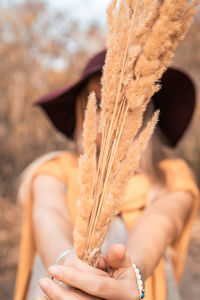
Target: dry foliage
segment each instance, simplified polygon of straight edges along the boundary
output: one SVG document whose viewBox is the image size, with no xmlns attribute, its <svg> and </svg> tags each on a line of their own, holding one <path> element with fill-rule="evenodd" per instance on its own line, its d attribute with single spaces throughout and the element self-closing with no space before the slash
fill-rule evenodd
<svg viewBox="0 0 200 300">
<path fill-rule="evenodd" d="M 95 142 L 95 118 L 90 115 L 94 113 L 95 94 L 90 95 L 84 128 L 84 144 L 85 152 L 80 161 L 81 197 L 79 204 L 79 212 L 74 233 L 75 245 L 79 257 L 90 264 L 95 265 L 101 251 L 101 247 L 114 215 L 118 214 L 124 195 L 127 182 L 133 174 L 143 151 L 155 127 L 158 117 L 158 112 L 155 113 L 152 119 L 143 131 L 140 130 L 143 119 L 143 114 L 153 94 L 158 91 L 160 87 L 158 83 L 163 73 L 169 65 L 179 41 L 183 39 L 195 14 L 198 1 L 189 2 L 185 0 L 176 1 L 168 0 L 123 0 L 119 1 L 114 0 L 108 9 L 108 17 L 109 31 L 107 42 L 108 49 L 102 82 L 103 86 L 102 93 L 102 143 L 97 165 L 96 152 L 94 146 Z"/>
</svg>

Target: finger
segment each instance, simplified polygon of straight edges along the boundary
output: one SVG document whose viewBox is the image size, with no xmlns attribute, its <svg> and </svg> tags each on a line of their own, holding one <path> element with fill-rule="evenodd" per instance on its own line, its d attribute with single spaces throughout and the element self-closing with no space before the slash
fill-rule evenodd
<svg viewBox="0 0 200 300">
<path fill-rule="evenodd" d="M 63 289 L 51 280 L 48 278 L 44 278 L 40 280 L 39 281 L 38 283 L 41 289 L 46 295 L 47 296 L 52 300 L 57 299 L 66 299 L 63 297 L 65 297 L 64 293 L 64 289 Z"/>
<path fill-rule="evenodd" d="M 111 268 L 124 268 L 129 267 L 131 266 L 131 262 L 129 257 L 126 254 L 126 249 L 124 245 L 122 244 L 116 244 L 112 246 L 108 249 L 108 250 L 106 254 L 106 260 L 108 264 Z"/>
<path fill-rule="evenodd" d="M 125 299 L 124 294 L 127 288 L 124 284 L 125 281 L 119 284 L 118 280 L 103 276 L 99 276 L 89 273 L 84 273 L 69 267 L 63 266 L 50 267 L 51 273 L 57 280 L 61 281 L 70 286 L 78 289 L 88 294 L 98 297 L 108 299 L 120 299 L 121 294 L 121 298 Z"/>
<path fill-rule="evenodd" d="M 69 289 L 65 290 L 48 278 L 44 278 L 39 281 L 39 285 L 43 292 L 48 296 L 48 299 L 53 300 L 63 300 L 67 299 L 74 300 L 100 300 L 99 298 L 89 295 L 77 290 L 71 289 Z M 41 297 L 37 300 L 46 300 L 47 298 Z"/>
<path fill-rule="evenodd" d="M 97 264 L 97 268 L 101 270 L 106 272 L 107 270 L 107 264 L 105 259 L 102 255 L 99 259 L 98 263 Z"/>
<path fill-rule="evenodd" d="M 106 272 L 103 272 L 107 270 L 105 269 L 106 270 L 99 268 L 99 269 L 88 265 L 88 264 L 79 259 L 76 255 L 72 254 L 69 256 L 67 256 L 64 262 L 64 266 L 65 266 L 77 269 L 77 270 L 88 273 L 88 272 L 96 275 L 103 276 L 108 276 L 110 275 Z M 51 275 L 50 268 L 49 270 L 49 271 Z M 104 268 L 104 265 L 103 266 Z"/>
</svg>

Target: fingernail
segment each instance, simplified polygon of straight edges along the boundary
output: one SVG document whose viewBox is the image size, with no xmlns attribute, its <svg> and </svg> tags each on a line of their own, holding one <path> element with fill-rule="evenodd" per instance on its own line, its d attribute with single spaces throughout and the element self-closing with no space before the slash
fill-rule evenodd
<svg viewBox="0 0 200 300">
<path fill-rule="evenodd" d="M 62 273 L 61 269 L 59 268 L 61 267 L 55 266 L 51 266 L 49 269 L 50 273 L 54 276 L 56 277 L 60 277 Z"/>
<path fill-rule="evenodd" d="M 50 287 L 50 282 L 49 284 L 48 280 L 44 279 L 41 279 L 39 282 L 40 286 L 43 291 L 48 292 L 48 291 Z"/>
</svg>

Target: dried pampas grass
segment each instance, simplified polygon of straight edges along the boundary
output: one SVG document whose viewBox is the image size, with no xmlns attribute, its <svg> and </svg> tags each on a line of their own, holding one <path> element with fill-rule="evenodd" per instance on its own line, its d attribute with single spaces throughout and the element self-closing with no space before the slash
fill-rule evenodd
<svg viewBox="0 0 200 300">
<path fill-rule="evenodd" d="M 158 119 L 158 111 L 154 114 L 151 120 L 141 132 L 143 114 L 151 98 L 160 88 L 159 81 L 163 73 L 169 65 L 170 61 L 179 42 L 185 35 L 196 11 L 196 7 L 199 1 L 173 0 L 114 0 L 108 9 L 108 16 L 109 32 L 107 40 L 107 53 L 102 82 L 102 109 L 101 118 L 102 142 L 97 164 L 95 139 L 96 135 L 96 120 L 95 95 L 91 93 L 88 103 L 84 126 L 84 153 L 80 160 L 80 171 L 81 193 L 77 220 L 74 232 L 75 247 L 79 257 L 90 264 L 95 265 L 100 254 L 102 245 L 114 215 L 118 214 L 124 196 L 127 183 L 137 166 L 142 153 L 146 146 L 148 141 L 152 134 Z"/>
</svg>

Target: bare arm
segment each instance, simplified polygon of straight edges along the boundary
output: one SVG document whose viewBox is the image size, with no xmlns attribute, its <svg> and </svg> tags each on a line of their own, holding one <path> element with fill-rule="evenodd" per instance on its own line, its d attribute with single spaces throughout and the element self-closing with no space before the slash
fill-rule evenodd
<svg viewBox="0 0 200 300">
<path fill-rule="evenodd" d="M 139 219 L 130 233 L 127 249 L 128 256 L 126 256 L 126 249 L 121 245 L 114 245 L 108 251 L 106 257 L 107 264 L 111 267 L 112 276 L 108 277 L 103 274 L 97 274 L 95 269 L 88 270 L 88 266 L 75 260 L 78 258 L 74 258 L 74 261 L 66 261 L 65 266 L 56 266 L 57 269 L 50 267 L 49 272 L 59 280 L 64 282 L 70 286 L 77 288 L 82 291 L 81 295 L 76 295 L 75 290 L 64 291 L 53 282 L 47 278 L 40 281 L 40 286 L 45 293 L 51 300 L 59 298 L 63 300 L 73 296 L 73 299 L 87 299 L 88 295 L 111 300 L 115 299 L 132 300 L 139 299 L 139 293 L 135 273 L 132 267 L 130 258 L 141 268 L 146 278 L 151 275 L 156 265 L 159 261 L 165 251 L 166 247 L 176 239 L 180 234 L 192 208 L 193 202 L 193 198 L 189 193 L 183 192 L 174 192 L 163 196 L 146 209 Z M 106 267 L 106 262 L 102 260 L 104 267 L 98 266 L 102 269 Z M 48 286 L 44 285 L 45 281 Z M 59 273 L 55 273 L 56 269 Z"/>
<path fill-rule="evenodd" d="M 45 266 L 47 267 L 55 262 L 57 256 L 64 251 L 72 248 L 72 227 L 68 216 L 65 198 L 65 193 L 63 183 L 50 176 L 46 175 L 40 175 L 34 180 L 33 187 L 34 204 L 33 207 L 33 215 L 34 231 L 37 251 L 38 251 Z"/>
<path fill-rule="evenodd" d="M 186 192 L 172 192 L 164 195 L 145 210 L 134 226 L 130 233 L 127 246 L 127 252 L 135 263 L 140 267 L 144 274 L 145 278 L 148 278 L 151 274 L 165 251 L 166 247 L 172 243 L 180 234 L 182 230 L 193 205 L 193 199 L 192 195 Z"/>
</svg>

